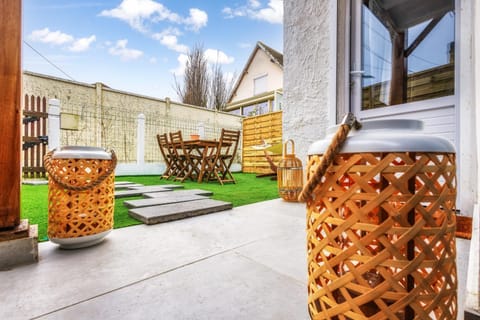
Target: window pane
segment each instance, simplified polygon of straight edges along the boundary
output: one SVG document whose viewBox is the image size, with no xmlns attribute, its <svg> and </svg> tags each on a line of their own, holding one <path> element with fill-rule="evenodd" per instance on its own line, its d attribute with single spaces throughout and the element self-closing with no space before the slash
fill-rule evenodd
<svg viewBox="0 0 480 320">
<path fill-rule="evenodd" d="M 362 58 L 362 110 L 377 108 L 415 101 L 437 98 L 454 94 L 454 55 L 455 41 L 454 34 L 455 16 L 453 8 L 453 1 L 445 6 L 445 1 L 442 1 L 444 7 L 438 8 L 439 2 L 431 0 L 424 0 L 425 6 L 417 6 L 413 0 L 403 0 L 396 5 L 385 8 L 378 5 L 385 2 L 371 0 L 363 2 L 362 11 L 362 46 L 361 50 Z"/>
<path fill-rule="evenodd" d="M 267 75 L 263 75 L 254 79 L 254 95 L 258 95 L 259 94 L 267 91 Z"/>
<path fill-rule="evenodd" d="M 248 116 L 252 116 L 256 115 L 255 106 L 247 106 L 242 108 L 242 115 Z"/>
</svg>

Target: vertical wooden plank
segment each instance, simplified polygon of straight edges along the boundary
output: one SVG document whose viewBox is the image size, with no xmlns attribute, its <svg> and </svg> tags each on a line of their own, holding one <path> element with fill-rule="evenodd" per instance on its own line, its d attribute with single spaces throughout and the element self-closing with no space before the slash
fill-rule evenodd
<svg viewBox="0 0 480 320">
<path fill-rule="evenodd" d="M 21 146 L 21 59 L 21 0 L 0 0 L 0 109 L 2 115 L 0 119 L 0 229 L 13 228 L 20 224 L 20 194 L 21 172 L 20 162 Z"/>
<path fill-rule="evenodd" d="M 29 163 L 28 165 L 30 169 L 34 167 L 35 163 L 35 152 L 34 148 L 29 148 Z M 29 131 L 29 135 L 27 136 L 31 137 L 35 134 L 34 122 L 30 122 L 28 123 Z M 30 109 L 28 110 L 33 111 L 35 110 L 35 105 L 36 101 L 35 96 L 32 95 L 31 98 Z M 34 172 L 30 171 L 29 176 L 30 178 L 34 178 Z"/>
<path fill-rule="evenodd" d="M 43 168 L 43 159 L 45 155 L 47 150 L 47 145 L 42 143 L 41 148 L 42 148 L 41 153 L 41 165 L 43 169 L 42 173 L 41 172 L 41 177 L 45 178 L 46 177 L 46 173 L 45 168 Z M 42 134 L 43 136 L 47 136 L 47 116 L 46 116 L 41 119 Z M 42 109 L 41 111 L 47 114 L 47 101 L 45 97 L 43 97 L 42 102 Z"/>
<path fill-rule="evenodd" d="M 37 171 L 38 169 L 41 165 L 40 160 L 40 155 L 41 145 L 36 145 L 34 146 L 35 152 L 35 169 L 36 167 L 34 174 L 35 178 L 39 178 L 41 173 Z M 38 121 L 32 122 L 34 123 L 35 131 L 35 137 L 39 137 L 41 135 L 40 126 L 41 122 L 41 118 L 39 118 Z M 36 112 L 41 112 L 41 98 L 37 96 Z"/>
<path fill-rule="evenodd" d="M 24 150 L 23 151 L 23 170 L 22 168 L 23 173 L 23 177 L 26 178 L 28 177 L 28 172 L 26 171 L 28 166 L 28 150 L 26 149 Z M 28 110 L 29 106 L 29 97 L 30 96 L 26 95 L 24 97 L 24 107 L 23 105 L 24 110 Z M 27 124 L 23 124 L 23 136 L 26 137 L 28 136 L 28 126 Z"/>
</svg>

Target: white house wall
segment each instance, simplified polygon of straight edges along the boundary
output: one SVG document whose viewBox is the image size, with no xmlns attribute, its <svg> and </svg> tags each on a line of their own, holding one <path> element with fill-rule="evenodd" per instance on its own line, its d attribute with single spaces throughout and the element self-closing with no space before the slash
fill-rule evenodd
<svg viewBox="0 0 480 320">
<path fill-rule="evenodd" d="M 336 15 L 334 1 L 306 1 L 284 0 L 284 91 L 283 114 L 283 128 L 284 140 L 291 139 L 295 141 L 297 156 L 305 163 L 307 149 L 312 142 L 323 138 L 330 119 L 334 118 L 335 108 L 331 106 L 335 104 L 335 81 L 332 81 L 332 69 L 335 69 L 335 48 L 331 39 L 336 37 L 336 28 L 332 22 Z"/>
<path fill-rule="evenodd" d="M 254 95 L 254 79 L 263 75 L 267 75 L 267 92 L 283 88 L 283 71 L 278 65 L 270 61 L 270 57 L 262 50 L 258 48 L 248 68 L 246 73 L 240 83 L 231 102 L 234 103 L 234 102 L 250 98 Z"/>
</svg>

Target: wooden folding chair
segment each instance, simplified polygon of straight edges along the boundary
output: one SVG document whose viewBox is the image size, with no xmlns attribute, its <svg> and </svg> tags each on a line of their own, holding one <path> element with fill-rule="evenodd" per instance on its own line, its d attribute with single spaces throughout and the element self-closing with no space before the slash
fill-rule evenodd
<svg viewBox="0 0 480 320">
<path fill-rule="evenodd" d="M 174 180 L 178 180 L 182 182 L 189 177 L 191 180 L 195 180 L 198 177 L 199 171 L 198 165 L 200 158 L 192 154 L 191 153 L 192 149 L 190 149 L 185 146 L 181 130 L 176 132 L 170 132 L 171 143 L 176 157 L 178 159 L 179 171 Z"/>
<path fill-rule="evenodd" d="M 207 176 L 209 180 L 218 180 L 222 185 L 227 182 L 231 182 L 236 183 L 235 179 L 230 171 L 231 166 L 235 157 L 240 137 L 240 131 L 232 130 L 222 129 L 219 145 L 215 153 L 207 159 L 206 177 Z"/>
<path fill-rule="evenodd" d="M 179 164 L 171 144 L 168 140 L 168 137 L 166 133 L 162 134 L 157 134 L 157 140 L 162 156 L 164 159 L 166 166 L 165 170 L 160 177 L 160 179 L 169 179 L 172 177 L 176 176 L 179 169 Z"/>
</svg>

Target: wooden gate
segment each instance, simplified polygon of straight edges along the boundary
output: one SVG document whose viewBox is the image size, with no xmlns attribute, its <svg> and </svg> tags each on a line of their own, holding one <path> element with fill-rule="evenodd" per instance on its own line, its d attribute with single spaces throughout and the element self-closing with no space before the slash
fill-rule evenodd
<svg viewBox="0 0 480 320">
<path fill-rule="evenodd" d="M 47 131 L 47 120 L 48 116 L 47 109 L 47 101 L 45 97 L 38 97 L 25 95 L 24 100 L 23 121 L 23 136 L 22 140 L 23 160 L 23 165 L 22 170 L 23 174 L 23 178 L 42 178 L 46 177 L 46 172 L 43 163 L 43 157 L 46 153 L 48 140 Z"/>
</svg>

